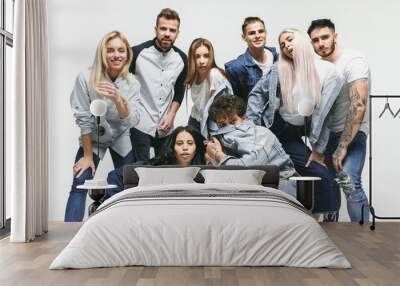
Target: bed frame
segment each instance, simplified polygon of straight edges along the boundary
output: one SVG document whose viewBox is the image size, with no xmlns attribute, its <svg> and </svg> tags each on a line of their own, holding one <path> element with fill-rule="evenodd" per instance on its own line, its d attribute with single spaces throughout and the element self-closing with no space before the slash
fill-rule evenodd
<svg viewBox="0 0 400 286">
<path fill-rule="evenodd" d="M 218 167 L 218 169 L 227 170 L 244 170 L 242 169 L 262 170 L 266 172 L 262 180 L 262 185 L 267 187 L 278 188 L 279 184 L 279 167 L 271 165 L 265 166 L 250 166 L 246 167 L 238 166 L 222 166 Z M 124 189 L 135 187 L 138 185 L 139 178 L 136 172 L 135 173 L 135 168 L 139 167 L 154 168 L 182 168 L 181 166 L 173 165 L 154 166 L 144 165 L 128 165 L 124 167 L 123 175 L 123 179 Z M 207 169 L 216 169 L 217 167 L 206 165 L 191 165 L 195 167 L 200 167 L 202 170 Z M 204 179 L 199 172 L 194 179 L 195 182 L 200 183 L 204 183 Z"/>
<path fill-rule="evenodd" d="M 262 180 L 262 185 L 266 187 L 279 188 L 279 168 L 273 165 L 257 166 L 222 166 L 216 167 L 209 165 L 193 165 L 199 167 L 203 170 L 206 169 L 211 169 L 234 170 L 243 170 L 247 169 L 258 170 L 262 170 L 266 172 Z M 139 167 L 156 168 L 182 168 L 181 166 L 175 165 L 152 166 L 146 165 L 136 165 L 125 165 L 123 172 L 123 179 L 124 189 L 135 187 L 138 185 L 139 178 L 137 172 L 136 174 L 135 168 Z M 302 188 L 298 186 L 297 193 L 297 198 L 304 206 L 307 210 L 308 209 L 311 213 L 313 208 L 315 199 L 314 194 L 314 188 Z M 204 183 L 204 179 L 199 172 L 194 179 L 195 182 L 200 183 Z"/>
</svg>

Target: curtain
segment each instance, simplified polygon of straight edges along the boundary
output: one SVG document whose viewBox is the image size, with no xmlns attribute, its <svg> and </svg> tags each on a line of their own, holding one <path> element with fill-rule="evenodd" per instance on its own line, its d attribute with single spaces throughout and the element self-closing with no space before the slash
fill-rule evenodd
<svg viewBox="0 0 400 286">
<path fill-rule="evenodd" d="M 14 41 L 13 56 L 14 64 L 12 90 L 7 118 L 10 122 L 10 127 L 7 133 L 9 145 L 7 146 L 9 175 L 11 194 L 11 242 L 27 242 L 32 240 L 46 232 L 48 228 L 48 115 L 47 107 L 48 87 L 48 50 L 47 27 L 47 6 L 46 0 L 17 0 L 15 4 Z"/>
</svg>

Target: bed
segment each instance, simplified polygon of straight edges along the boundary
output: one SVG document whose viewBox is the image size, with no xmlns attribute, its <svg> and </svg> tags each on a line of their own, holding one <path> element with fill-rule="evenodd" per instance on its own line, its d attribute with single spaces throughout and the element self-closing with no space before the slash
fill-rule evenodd
<svg viewBox="0 0 400 286">
<path fill-rule="evenodd" d="M 128 166 L 124 171 L 124 183 L 127 189 L 105 201 L 92 216 L 87 219 L 73 239 L 50 265 L 50 269 L 113 267 L 134 265 L 155 266 L 276 266 L 350 268 L 349 262 L 300 202 L 276 189 L 279 182 L 279 172 L 275 166 L 259 166 L 243 168 L 233 167 L 224 167 L 228 169 L 239 169 L 234 177 L 239 177 L 249 170 L 262 170 L 261 185 L 233 183 L 204 182 L 205 170 L 214 168 L 201 166 L 202 174 L 198 172 L 193 183 L 168 183 L 138 186 L 140 166 Z M 166 175 L 165 180 L 173 179 L 172 175 Z M 162 171 L 165 173 L 172 169 L 167 167 Z"/>
</svg>

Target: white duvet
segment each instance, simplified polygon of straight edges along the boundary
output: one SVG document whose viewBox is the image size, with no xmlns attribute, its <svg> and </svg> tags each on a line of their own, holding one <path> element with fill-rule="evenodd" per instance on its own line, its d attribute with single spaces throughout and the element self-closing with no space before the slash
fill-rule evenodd
<svg viewBox="0 0 400 286">
<path fill-rule="evenodd" d="M 86 221 L 72 240 L 50 265 L 50 269 L 108 267 L 134 265 L 157 266 L 204 266 L 208 265 L 219 266 L 282 266 L 350 268 L 350 263 L 313 218 L 307 214 L 297 201 L 279 190 L 254 185 L 210 184 L 193 184 L 138 187 L 126 190 L 111 198 L 101 205 L 97 212 Z"/>
</svg>

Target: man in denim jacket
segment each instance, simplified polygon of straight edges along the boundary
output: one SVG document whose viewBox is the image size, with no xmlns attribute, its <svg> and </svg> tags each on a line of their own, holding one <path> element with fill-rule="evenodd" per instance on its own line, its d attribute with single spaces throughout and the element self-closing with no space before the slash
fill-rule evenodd
<svg viewBox="0 0 400 286">
<path fill-rule="evenodd" d="M 295 196 L 295 186 L 286 180 L 296 173 L 293 163 L 274 134 L 267 128 L 261 126 L 257 126 L 252 122 L 244 118 L 245 109 L 243 100 L 236 96 L 232 95 L 223 95 L 216 98 L 209 109 L 209 118 L 218 125 L 218 129 L 210 132 L 212 138 L 207 144 L 206 160 L 216 166 L 225 165 L 237 165 L 241 166 L 262 165 L 275 165 L 279 167 L 281 180 L 280 185 L 280 189 L 294 196 Z"/>
<path fill-rule="evenodd" d="M 236 59 L 232 60 L 225 64 L 225 70 L 233 89 L 234 94 L 242 98 L 247 103 L 248 95 L 252 89 L 263 75 L 268 73 L 274 62 L 279 58 L 275 48 L 265 46 L 266 40 L 266 31 L 264 21 L 257 17 L 246 17 L 242 26 L 242 39 L 246 42 L 248 47 L 245 53 L 241 55 Z"/>
</svg>

